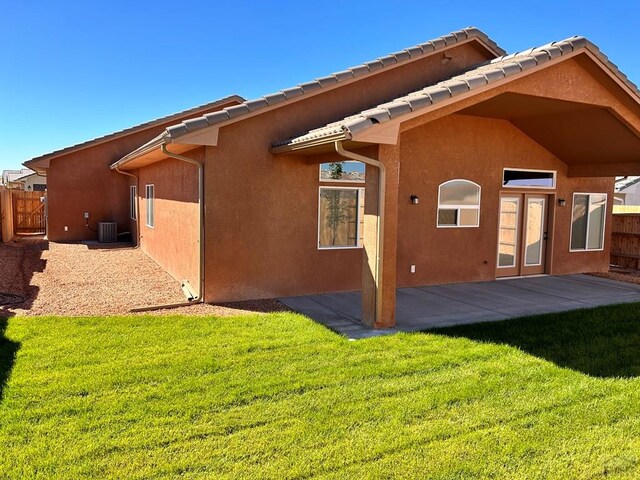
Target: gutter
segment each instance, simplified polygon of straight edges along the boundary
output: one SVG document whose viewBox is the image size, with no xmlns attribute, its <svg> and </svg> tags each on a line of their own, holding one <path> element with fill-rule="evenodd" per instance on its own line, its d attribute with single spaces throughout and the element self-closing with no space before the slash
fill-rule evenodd
<svg viewBox="0 0 640 480">
<path fill-rule="evenodd" d="M 135 205 L 136 223 L 136 244 L 135 249 L 140 248 L 140 240 L 141 236 L 140 232 L 139 207 L 139 178 L 135 175 L 131 173 L 119 170 L 119 165 L 115 164 L 112 169 L 123 175 L 129 176 L 135 179 L 136 193 Z"/>
<path fill-rule="evenodd" d="M 204 220 L 204 167 L 203 163 L 191 158 L 171 152 L 167 149 L 165 143 L 160 143 L 162 153 L 168 157 L 198 166 L 198 191 L 200 216 L 199 221 L 199 257 L 198 290 L 197 295 L 191 297 L 188 302 L 139 307 L 130 309 L 130 312 L 142 312 L 178 308 L 204 302 L 204 245 L 205 241 Z M 119 170 L 119 167 L 135 153 L 139 153 L 136 151 L 112 165 L 112 169 L 122 174 L 131 176 L 137 179 L 135 175 L 125 172 Z M 183 291 L 191 291 L 188 284 L 182 283 Z M 138 228 L 138 243 L 140 240 L 140 228 Z M 158 137 L 156 141 L 162 141 L 162 137 Z M 138 208 L 139 197 L 138 195 L 136 206 Z"/>
<path fill-rule="evenodd" d="M 167 156 L 181 161 L 198 166 L 198 191 L 200 216 L 199 223 L 199 260 L 198 289 L 197 296 L 191 299 L 186 305 L 197 303 L 202 303 L 204 300 L 204 251 L 205 235 L 204 224 L 205 216 L 204 193 L 204 163 L 191 158 L 171 152 L 167 148 L 164 142 L 161 146 L 162 153 Z"/>
<path fill-rule="evenodd" d="M 138 180 L 135 175 L 119 170 L 119 167 L 136 157 L 149 152 L 159 146 L 163 154 L 171 158 L 198 166 L 198 191 L 200 216 L 199 221 L 199 260 L 198 283 L 198 291 L 196 295 L 191 297 L 188 302 L 135 308 L 129 310 L 132 312 L 140 312 L 182 307 L 204 302 L 204 246 L 205 242 L 204 219 L 204 167 L 203 163 L 191 158 L 169 151 L 166 146 L 166 142 L 171 141 L 165 133 L 157 137 L 147 144 L 124 157 L 116 163 L 112 164 L 110 168 L 122 174 L 132 176 Z M 188 284 L 182 283 L 183 291 L 191 291 Z M 138 221 L 138 245 L 140 242 L 140 237 L 139 218 Z M 136 208 L 138 209 L 137 216 L 139 216 L 139 195 L 136 204 Z"/>
<path fill-rule="evenodd" d="M 154 150 L 158 147 L 164 147 L 165 144 L 171 142 L 171 139 L 165 131 L 160 135 L 156 137 L 146 144 L 131 152 L 110 166 L 111 169 L 116 169 L 121 166 L 138 157 L 150 152 Z"/>
<path fill-rule="evenodd" d="M 379 160 L 371 158 L 345 150 L 341 141 L 335 141 L 334 146 L 335 150 L 340 156 L 367 164 L 379 168 L 378 197 L 377 202 L 378 216 L 376 240 L 376 259 L 374 277 L 374 281 L 376 285 L 375 300 L 375 314 L 374 325 L 382 319 L 382 297 L 383 284 L 381 276 L 383 269 L 384 249 L 384 225 L 385 203 L 386 181 L 386 171 L 385 167 Z"/>
<path fill-rule="evenodd" d="M 286 144 L 273 147 L 270 150 L 272 154 L 282 154 L 325 145 L 332 143 L 340 143 L 344 141 L 351 140 L 351 135 L 349 131 L 345 129 L 345 130 L 328 135 L 295 143 Z"/>
</svg>

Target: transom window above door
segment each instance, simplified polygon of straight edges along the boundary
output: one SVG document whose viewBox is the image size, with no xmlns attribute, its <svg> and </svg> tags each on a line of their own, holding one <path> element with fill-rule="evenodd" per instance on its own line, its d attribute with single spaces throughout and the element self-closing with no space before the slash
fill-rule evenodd
<svg viewBox="0 0 640 480">
<path fill-rule="evenodd" d="M 480 186 L 473 182 L 463 179 L 455 179 L 443 183 L 439 186 L 438 195 L 437 227 L 441 228 L 472 227 L 479 227 L 480 199 Z"/>
<path fill-rule="evenodd" d="M 505 168 L 503 171 L 503 177 L 502 186 L 506 188 L 529 188 L 552 189 L 556 188 L 556 171 L 544 170 L 531 170 L 512 168 Z"/>
</svg>

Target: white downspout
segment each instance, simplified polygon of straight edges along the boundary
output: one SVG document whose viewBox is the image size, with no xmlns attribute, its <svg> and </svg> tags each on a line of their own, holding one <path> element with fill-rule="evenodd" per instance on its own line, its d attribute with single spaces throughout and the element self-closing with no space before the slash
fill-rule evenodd
<svg viewBox="0 0 640 480">
<path fill-rule="evenodd" d="M 381 276 L 382 274 L 384 251 L 384 223 L 386 180 L 386 171 L 385 167 L 379 160 L 371 158 L 345 150 L 342 145 L 342 141 L 336 141 L 334 144 L 336 152 L 343 157 L 370 165 L 379 169 L 378 196 L 378 216 L 376 240 L 377 243 L 376 248 L 376 263 L 374 277 L 376 285 L 375 305 L 376 323 L 382 319 L 382 296 L 383 284 Z"/>
<path fill-rule="evenodd" d="M 133 174 L 119 170 L 119 166 L 116 164 L 114 167 L 115 171 L 120 174 L 132 177 L 135 179 L 136 193 L 135 203 L 136 229 L 136 244 L 135 248 L 140 248 L 140 231 L 139 208 L 139 180 L 137 176 Z"/>
<path fill-rule="evenodd" d="M 198 166 L 198 187 L 199 209 L 200 214 L 199 223 L 199 255 L 198 292 L 196 297 L 190 303 L 204 302 L 204 255 L 205 233 L 204 227 L 205 215 L 204 192 L 204 164 L 201 162 L 188 157 L 171 152 L 167 149 L 164 143 L 161 146 L 162 153 L 167 156 L 181 161 Z"/>
</svg>

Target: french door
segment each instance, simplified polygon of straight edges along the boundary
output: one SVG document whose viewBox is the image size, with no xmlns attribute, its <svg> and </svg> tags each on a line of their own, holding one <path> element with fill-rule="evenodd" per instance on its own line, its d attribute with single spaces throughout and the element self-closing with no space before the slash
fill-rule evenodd
<svg viewBox="0 0 640 480">
<path fill-rule="evenodd" d="M 541 274 L 545 272 L 548 213 L 548 195 L 509 193 L 500 197 L 500 207 L 497 262 L 496 276 L 499 277 Z"/>
</svg>

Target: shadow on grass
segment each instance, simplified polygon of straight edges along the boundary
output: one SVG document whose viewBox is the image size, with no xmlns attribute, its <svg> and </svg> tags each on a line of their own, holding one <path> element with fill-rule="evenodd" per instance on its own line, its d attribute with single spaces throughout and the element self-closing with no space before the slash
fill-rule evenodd
<svg viewBox="0 0 640 480">
<path fill-rule="evenodd" d="M 609 306 L 495 322 L 460 326 L 431 330 L 430 333 L 454 337 L 465 337 L 473 340 L 513 346 L 563 367 L 601 378 L 616 377 L 634 378 L 640 375 L 640 303 Z"/>
<path fill-rule="evenodd" d="M 20 344 L 5 338 L 5 333 L 8 322 L 7 318 L 0 318 L 0 404 L 3 399 L 4 388 L 9 377 L 14 364 L 17 352 L 20 348 Z"/>
</svg>

